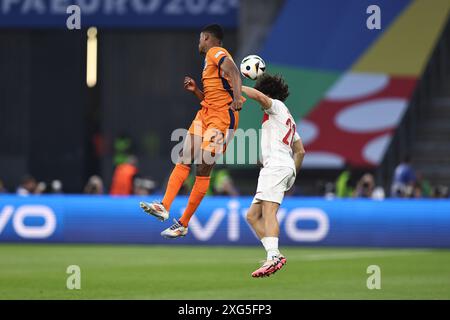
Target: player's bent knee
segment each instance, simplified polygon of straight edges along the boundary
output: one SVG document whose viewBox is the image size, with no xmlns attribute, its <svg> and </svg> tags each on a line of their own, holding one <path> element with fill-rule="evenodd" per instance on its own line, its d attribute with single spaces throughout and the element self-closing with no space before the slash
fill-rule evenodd
<svg viewBox="0 0 450 320">
<path fill-rule="evenodd" d="M 246 215 L 246 217 L 245 217 L 247 222 L 252 225 L 253 224 L 257 222 L 261 217 L 261 214 L 258 212 L 254 210 L 249 210 Z"/>
<path fill-rule="evenodd" d="M 191 163 L 189 162 L 190 161 L 186 162 L 181 159 L 181 160 L 176 163 L 179 164 L 189 167 L 191 167 Z"/>
<path fill-rule="evenodd" d="M 213 165 L 201 164 L 199 166 L 198 164 L 196 168 L 197 176 L 210 176 L 211 170 L 212 172 Z"/>
<path fill-rule="evenodd" d="M 250 224 L 254 224 L 257 220 L 256 214 L 254 213 L 252 213 L 248 212 L 246 216 L 246 221 Z"/>
</svg>

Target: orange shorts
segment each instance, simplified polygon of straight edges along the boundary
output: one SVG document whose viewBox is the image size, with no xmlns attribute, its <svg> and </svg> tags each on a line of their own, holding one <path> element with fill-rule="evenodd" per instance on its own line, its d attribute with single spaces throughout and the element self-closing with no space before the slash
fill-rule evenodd
<svg viewBox="0 0 450 320">
<path fill-rule="evenodd" d="M 234 132 L 237 129 L 239 120 L 239 113 L 230 109 L 221 111 L 211 109 L 211 108 L 202 107 L 197 113 L 189 129 L 189 133 L 198 136 L 202 136 L 202 149 L 214 153 L 219 154 L 225 152 L 227 144 L 233 138 Z"/>
</svg>

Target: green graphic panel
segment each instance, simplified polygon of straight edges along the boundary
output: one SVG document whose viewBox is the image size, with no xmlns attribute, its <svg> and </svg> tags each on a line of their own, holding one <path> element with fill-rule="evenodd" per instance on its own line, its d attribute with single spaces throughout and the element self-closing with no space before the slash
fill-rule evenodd
<svg viewBox="0 0 450 320">
<path fill-rule="evenodd" d="M 329 72 L 310 70 L 271 64 L 267 69 L 270 74 L 281 74 L 289 86 L 290 95 L 286 103 L 295 119 L 300 119 L 309 113 L 317 104 L 332 84 L 338 79 L 341 74 L 337 72 Z M 224 157 L 221 162 L 229 165 L 236 164 L 236 167 L 248 167 L 250 161 L 254 160 L 259 149 L 259 133 L 257 139 L 251 139 L 255 137 L 247 130 L 260 130 L 263 113 L 257 102 L 247 99 L 240 114 L 239 128 L 244 130 L 248 133 L 245 139 L 244 145 L 236 140 L 228 149 Z M 246 79 L 244 85 L 253 87 L 256 82 Z"/>
<path fill-rule="evenodd" d="M 308 114 L 318 103 L 329 88 L 337 80 L 341 73 L 337 72 L 330 72 L 302 69 L 292 67 L 270 64 L 267 69 L 270 74 L 281 74 L 289 86 L 290 95 L 286 103 L 295 119 L 301 118 Z M 263 114 L 260 108 L 254 101 L 247 100 L 240 114 L 240 120 L 239 127 L 244 129 L 260 127 Z M 247 79 L 243 83 L 248 86 L 254 86 L 255 82 Z"/>
</svg>

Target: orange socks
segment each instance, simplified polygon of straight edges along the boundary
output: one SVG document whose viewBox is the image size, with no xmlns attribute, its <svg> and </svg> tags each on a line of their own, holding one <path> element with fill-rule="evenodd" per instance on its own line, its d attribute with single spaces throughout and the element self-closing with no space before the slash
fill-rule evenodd
<svg viewBox="0 0 450 320">
<path fill-rule="evenodd" d="M 189 198 L 187 206 L 183 215 L 179 220 L 181 224 L 187 227 L 189 221 L 201 202 L 208 190 L 210 182 L 210 177 L 197 176 Z M 182 185 L 189 175 L 191 167 L 183 164 L 177 164 L 171 174 L 167 185 L 166 192 L 162 201 L 163 206 L 169 211 L 173 201 L 177 195 Z"/>
<path fill-rule="evenodd" d="M 193 188 L 189 197 L 188 204 L 182 216 L 179 221 L 183 226 L 187 227 L 189 222 L 189 221 L 201 202 L 203 198 L 206 194 L 208 190 L 210 182 L 210 176 L 196 176 L 196 179 Z"/>
<path fill-rule="evenodd" d="M 162 203 L 166 210 L 169 211 L 173 201 L 177 195 L 182 185 L 189 175 L 190 171 L 190 166 L 182 164 L 176 164 L 170 176 L 167 186 L 164 198 L 163 197 Z"/>
</svg>

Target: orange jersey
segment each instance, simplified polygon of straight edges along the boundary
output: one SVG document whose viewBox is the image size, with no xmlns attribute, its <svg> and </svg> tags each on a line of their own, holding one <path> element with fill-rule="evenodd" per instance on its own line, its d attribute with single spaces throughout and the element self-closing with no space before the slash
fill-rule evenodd
<svg viewBox="0 0 450 320">
<path fill-rule="evenodd" d="M 204 100 L 200 103 L 204 107 L 219 110 L 226 110 L 229 108 L 229 104 L 233 101 L 233 93 L 230 79 L 226 77 L 220 67 L 226 57 L 234 61 L 227 50 L 221 47 L 213 47 L 208 50 L 205 59 L 202 77 Z"/>
<path fill-rule="evenodd" d="M 137 168 L 131 164 L 125 163 L 117 166 L 114 172 L 112 184 L 110 194 L 113 195 L 129 195 L 133 193 L 133 178 L 137 173 Z"/>
</svg>

